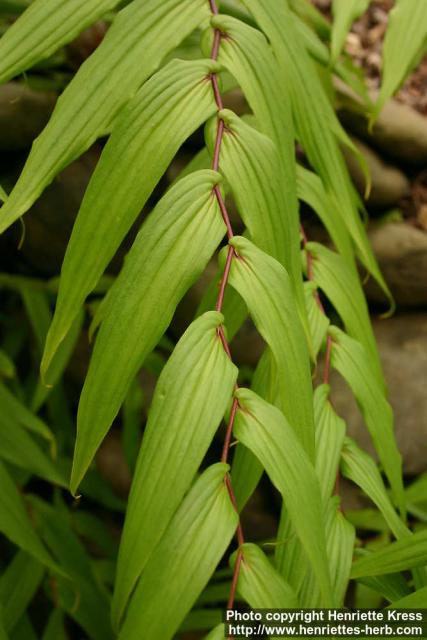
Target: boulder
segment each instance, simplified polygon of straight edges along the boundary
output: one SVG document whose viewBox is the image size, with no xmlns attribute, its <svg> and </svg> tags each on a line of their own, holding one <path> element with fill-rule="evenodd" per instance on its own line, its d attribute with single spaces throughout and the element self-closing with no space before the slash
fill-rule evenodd
<svg viewBox="0 0 427 640">
<path fill-rule="evenodd" d="M 427 471 L 427 395 L 426 391 L 427 377 L 427 313 L 406 313 L 387 319 L 375 319 L 373 324 L 388 389 L 390 402 L 394 410 L 396 439 L 403 458 L 404 473 L 409 476 Z M 334 371 L 331 375 L 332 401 L 337 412 L 346 420 L 350 435 L 365 449 L 374 454 L 370 437 L 353 396 L 345 381 Z"/>
</svg>

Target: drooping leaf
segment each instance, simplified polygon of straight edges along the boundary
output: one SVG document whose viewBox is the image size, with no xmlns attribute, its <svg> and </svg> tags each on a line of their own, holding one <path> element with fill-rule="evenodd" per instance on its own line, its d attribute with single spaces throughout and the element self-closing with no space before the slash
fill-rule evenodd
<svg viewBox="0 0 427 640">
<path fill-rule="evenodd" d="M 67 574 L 66 578 L 57 578 L 57 591 L 60 605 L 85 631 L 91 640 L 112 640 L 113 636 L 111 630 L 109 612 L 109 597 L 100 585 L 94 575 L 88 554 L 80 541 L 72 530 L 69 519 L 66 514 L 35 497 L 30 497 L 41 536 L 61 567 Z"/>
<path fill-rule="evenodd" d="M 310 457 L 314 455 L 314 430 L 312 400 L 312 389 L 307 345 L 288 274 L 280 263 L 257 248 L 248 240 L 242 237 L 234 237 L 230 242 L 239 255 L 232 262 L 230 273 L 230 284 L 238 291 L 245 301 L 256 326 L 272 351 L 277 369 L 278 385 L 278 393 L 277 404 L 283 411 Z"/>
<path fill-rule="evenodd" d="M 50 429 L 45 422 L 32 413 L 25 405 L 20 402 L 6 386 L 0 383 L 0 404 L 2 408 L 2 416 L 3 418 L 21 425 L 30 431 L 49 441 L 53 441 L 54 437 Z"/>
<path fill-rule="evenodd" d="M 259 458 L 273 483 L 281 493 L 296 532 L 312 565 L 320 589 L 322 593 L 324 606 L 328 606 L 332 601 L 332 595 L 328 564 L 326 558 L 326 544 L 319 483 L 313 466 L 307 454 L 284 416 L 277 408 L 263 400 L 247 389 L 238 389 L 235 394 L 239 402 L 234 432 L 237 438 Z"/>
<path fill-rule="evenodd" d="M 54 320 L 49 332 L 41 369 L 45 373 L 53 355 L 68 331 L 79 309 L 87 296 L 93 289 L 173 157 L 187 137 L 216 110 L 211 84 L 208 77 L 213 63 L 207 60 L 197 61 L 186 61 L 174 60 L 150 79 L 120 115 L 88 187 L 70 239 L 64 260 Z"/>
<path fill-rule="evenodd" d="M 327 504 L 332 494 L 339 468 L 339 462 L 342 448 L 344 441 L 346 429 L 344 421 L 337 415 L 328 399 L 330 389 L 329 385 L 319 385 L 314 394 L 314 409 L 316 434 L 316 456 L 315 467 L 321 488 L 322 498 L 325 505 Z"/>
<path fill-rule="evenodd" d="M 353 556 L 353 552 L 355 537 L 355 530 L 353 526 L 338 508 L 339 498 L 331 498 L 327 510 L 325 530 L 326 529 L 327 550 L 332 584 L 333 588 L 334 602 L 334 607 L 342 607 L 348 586 Z"/>
<path fill-rule="evenodd" d="M 216 331 L 224 318 L 216 312 L 207 312 L 191 325 L 179 342 L 158 381 L 134 475 L 120 548 L 113 605 L 113 617 L 118 623 L 134 585 L 164 532 L 196 473 L 228 405 L 237 376 L 237 371 L 225 352 Z"/>
<path fill-rule="evenodd" d="M 256 0 L 244 0 L 243 4 L 250 10 L 269 39 L 284 76 L 282 81 L 289 90 L 297 136 L 304 148 L 310 162 L 323 181 L 327 192 L 336 204 L 336 207 L 355 243 L 363 263 L 391 299 L 390 293 L 379 269 L 366 236 L 357 208 L 358 199 L 352 186 L 339 146 L 339 141 L 351 147 L 352 144 L 339 123 L 307 51 L 297 35 L 290 10 L 286 3 L 279 0 L 271 0 L 267 3 L 260 3 Z"/>
<path fill-rule="evenodd" d="M 16 185 L 0 212 L 0 233 L 27 211 L 43 190 L 61 170 L 86 150 L 100 135 L 104 135 L 110 129 L 117 114 L 143 83 L 156 69 L 167 52 L 171 50 L 209 15 L 209 7 L 205 0 L 134 0 L 118 14 L 100 46 L 86 61 L 61 96 L 48 125 L 33 145 L 31 153 Z"/>
<path fill-rule="evenodd" d="M 315 283 L 311 281 L 304 282 L 304 289 L 307 312 L 308 321 L 310 329 L 313 354 L 316 357 L 325 339 L 329 324 L 329 320 L 320 307 L 316 298 L 317 288 Z"/>
<path fill-rule="evenodd" d="M 120 0 L 74 0 L 71 5 L 67 0 L 35 0 L 21 16 L 13 23 L 0 40 L 0 83 L 6 82 L 55 52 L 61 47 L 72 40 L 82 31 L 116 6 Z"/>
<path fill-rule="evenodd" d="M 85 384 L 81 395 L 78 413 L 78 430 L 70 490 L 75 491 L 100 443 L 118 412 L 133 379 L 145 358 L 152 350 L 168 326 L 177 305 L 186 291 L 202 272 L 225 232 L 225 228 L 213 190 L 220 178 L 216 172 L 204 171 L 186 177 L 167 192 L 141 228 L 119 276 L 109 291 L 102 307 L 103 320 L 97 338 Z"/>
<path fill-rule="evenodd" d="M 120 640 L 139 640 L 143 633 L 145 640 L 171 640 L 185 616 L 207 583 L 231 540 L 237 525 L 238 518 L 230 500 L 224 478 L 229 466 L 222 464 L 217 464 L 210 467 L 201 475 L 185 498 L 170 524 L 164 536 L 151 556 L 141 576 L 131 601 L 119 636 Z"/>
<path fill-rule="evenodd" d="M 6 631 L 10 632 L 18 621 L 28 606 L 34 595 L 42 579 L 44 572 L 43 566 L 36 560 L 23 551 L 19 551 L 14 557 L 3 573 L 0 580 L 0 601 L 2 605 L 2 613 L 1 618 Z"/>
<path fill-rule="evenodd" d="M 238 585 L 238 591 L 249 605 L 253 608 L 298 608 L 298 603 L 297 597 L 290 585 L 286 583 L 282 576 L 279 574 L 261 548 L 254 544 L 245 543 L 240 549 L 242 556 L 240 567 Z M 234 553 L 231 559 L 232 566 L 234 566 L 236 559 L 236 553 Z"/>
<path fill-rule="evenodd" d="M 385 103 L 396 91 L 427 48 L 427 4 L 415 0 L 396 0 L 395 4 L 390 13 L 383 48 L 383 67 L 381 87 L 379 96 L 375 106 L 375 115 L 378 115 Z"/>
<path fill-rule="evenodd" d="M 388 495 L 382 479 L 374 460 L 357 446 L 355 442 L 347 438 L 341 453 L 342 458 L 341 469 L 343 475 L 359 486 L 364 492 L 376 505 L 383 515 L 391 530 L 397 538 L 404 537 L 410 533 L 407 528 L 395 511 Z"/>
<path fill-rule="evenodd" d="M 313 279 L 329 299 L 341 317 L 348 334 L 363 344 L 370 358 L 370 362 L 375 369 L 379 383 L 383 386 L 385 385 L 382 374 L 378 350 L 373 332 L 366 300 L 358 277 L 354 270 L 349 267 L 341 256 L 320 244 L 313 242 L 306 243 L 306 249 L 312 256 Z"/>
<path fill-rule="evenodd" d="M 348 32 L 353 22 L 362 15 L 369 5 L 370 0 L 346 0 L 346 3 L 339 0 L 333 0 L 332 5 L 332 10 L 333 18 L 331 40 L 331 50 L 332 62 L 336 61 L 342 50 Z"/>
<path fill-rule="evenodd" d="M 339 329 L 331 326 L 329 331 L 333 341 L 331 356 L 331 364 L 346 380 L 352 389 L 362 413 L 381 463 L 392 488 L 397 503 L 402 514 L 405 512 L 405 506 L 402 477 L 402 460 L 395 439 L 393 428 L 393 417 L 392 410 L 377 379 L 370 363 L 370 359 L 366 351 L 360 343 L 347 335 Z"/>
<path fill-rule="evenodd" d="M 375 551 L 357 560 L 353 565 L 351 574 L 353 578 L 380 575 L 406 570 L 416 567 L 422 567 L 427 565 L 427 530 L 422 530 L 402 539 L 392 543 L 385 547 Z"/>
<path fill-rule="evenodd" d="M 0 493 L 0 504 L 2 516 L 0 520 L 0 531 L 14 543 L 44 565 L 53 570 L 57 570 L 57 567 L 35 532 L 33 525 L 28 515 L 22 498 L 4 465 L 0 461 L 0 483 L 2 489 Z"/>
</svg>

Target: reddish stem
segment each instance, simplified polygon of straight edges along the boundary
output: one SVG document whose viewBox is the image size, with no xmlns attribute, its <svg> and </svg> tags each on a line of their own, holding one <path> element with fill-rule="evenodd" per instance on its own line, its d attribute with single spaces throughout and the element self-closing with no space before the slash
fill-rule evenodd
<svg viewBox="0 0 427 640">
<path fill-rule="evenodd" d="M 234 398 L 227 427 L 226 434 L 224 442 L 222 455 L 221 458 L 221 462 L 226 463 L 228 459 L 229 450 L 230 446 L 231 439 L 235 418 L 238 406 L 238 402 L 237 398 Z"/>
<path fill-rule="evenodd" d="M 216 306 L 216 311 L 221 312 L 224 300 L 226 286 L 227 286 L 231 265 L 233 258 L 234 254 L 234 250 L 232 246 L 229 246 L 224 270 L 220 285 Z"/>
</svg>

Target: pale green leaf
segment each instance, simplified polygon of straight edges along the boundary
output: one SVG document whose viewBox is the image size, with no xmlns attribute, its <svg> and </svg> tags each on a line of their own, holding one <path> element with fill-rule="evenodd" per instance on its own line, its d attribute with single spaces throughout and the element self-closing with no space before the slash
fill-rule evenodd
<svg viewBox="0 0 427 640">
<path fill-rule="evenodd" d="M 327 510 L 325 530 L 326 530 L 327 550 L 334 597 L 334 607 L 343 607 L 344 601 L 348 586 L 353 556 L 353 551 L 355 539 L 355 530 L 353 526 L 339 509 L 339 498 L 334 498 L 329 501 Z"/>
<path fill-rule="evenodd" d="M 102 307 L 103 318 L 79 404 L 77 437 L 71 484 L 71 490 L 75 492 L 101 441 L 118 412 L 133 379 L 144 360 L 158 342 L 169 324 L 178 302 L 201 273 L 218 245 L 225 231 L 218 204 L 212 192 L 221 177 L 216 172 L 203 171 L 186 177 L 167 192 L 143 225 L 126 260 L 120 275 L 109 291 Z"/>
<path fill-rule="evenodd" d="M 427 587 L 418 590 L 393 603 L 388 607 L 392 609 L 397 608 L 407 609 L 405 608 L 426 608 L 427 602 Z"/>
<path fill-rule="evenodd" d="M 359 559 L 353 564 L 352 573 L 352 578 L 387 574 L 427 565 L 427 530 L 422 530 L 371 553 Z"/>
<path fill-rule="evenodd" d="M 51 569 L 57 570 L 55 563 L 43 545 L 36 533 L 27 512 L 26 507 L 20 494 L 4 465 L 0 461 L 0 483 L 1 487 L 0 498 L 0 509 L 2 516 L 0 520 L 0 531 L 15 544 L 46 566 Z"/>
<path fill-rule="evenodd" d="M 0 402 L 2 409 L 3 418 L 21 425 L 30 431 L 49 441 L 53 441 L 54 437 L 50 429 L 45 422 L 32 413 L 25 405 L 20 402 L 5 385 L 0 383 Z"/>
<path fill-rule="evenodd" d="M 201 463 L 228 405 L 237 376 L 237 371 L 225 352 L 217 332 L 223 319 L 222 315 L 215 312 L 207 312 L 193 323 L 181 338 L 158 380 L 147 423 L 132 485 L 120 548 L 113 605 L 113 620 L 119 621 L 134 585 L 173 516 Z"/>
<path fill-rule="evenodd" d="M 57 51 L 60 47 L 74 39 L 78 34 L 105 14 L 119 4 L 120 0 L 74 0 L 71 4 L 66 0 L 35 0 L 23 14 L 13 23 L 0 40 L 0 83 L 4 83 Z"/>
<path fill-rule="evenodd" d="M 331 606 L 332 598 L 331 584 L 326 556 L 326 544 L 319 483 L 313 466 L 295 433 L 281 412 L 275 407 L 269 404 L 247 389 L 238 389 L 235 394 L 239 402 L 234 432 L 237 438 L 257 456 L 266 470 L 272 482 L 281 493 L 296 532 L 312 565 L 321 592 L 324 606 Z"/>
<path fill-rule="evenodd" d="M 279 574 L 263 551 L 257 545 L 248 543 L 240 547 L 242 558 L 240 566 L 239 578 L 237 587 L 239 592 L 251 608 L 298 608 L 298 603 L 297 597 L 290 585 L 286 583 L 282 576 Z M 234 566 L 236 559 L 236 552 L 231 559 L 232 566 Z"/>
<path fill-rule="evenodd" d="M 373 459 L 366 453 L 357 446 L 355 442 L 347 438 L 341 453 L 342 457 L 341 470 L 342 474 L 360 487 L 364 492 L 375 504 L 381 512 L 391 530 L 397 538 L 406 537 L 410 532 L 397 514 L 390 500 L 378 469 Z"/>
<path fill-rule="evenodd" d="M 324 341 L 329 325 L 329 319 L 320 307 L 317 298 L 317 287 L 315 283 L 311 281 L 304 282 L 304 289 L 307 312 L 307 316 L 311 335 L 311 339 L 313 350 L 313 354 L 316 358 Z"/>
<path fill-rule="evenodd" d="M 206 0 L 135 0 L 122 10 L 116 17 L 101 44 L 80 68 L 78 72 L 61 96 L 48 125 L 33 145 L 31 153 L 16 185 L 0 212 L 0 233 L 27 211 L 43 190 L 63 168 L 84 152 L 99 136 L 104 135 L 111 127 L 115 117 L 143 83 L 157 68 L 164 56 L 209 15 L 209 6 Z M 120 153 L 114 157 L 120 159 Z"/>
<path fill-rule="evenodd" d="M 345 423 L 335 412 L 328 398 L 330 390 L 329 385 L 320 385 L 316 390 L 314 394 L 314 403 L 316 452 L 315 467 L 321 488 L 322 498 L 325 505 L 328 504 L 331 495 L 336 482 L 337 473 L 339 472 L 339 462 L 342 448 L 344 441 L 346 429 Z"/>
<path fill-rule="evenodd" d="M 380 92 L 375 108 L 375 114 L 378 115 L 385 103 L 399 87 L 427 48 L 427 3 L 417 0 L 396 0 L 395 4 L 389 15 L 388 24 L 383 46 L 383 68 Z"/>
<path fill-rule="evenodd" d="M 225 636 L 225 628 L 224 624 L 220 624 L 211 631 L 208 635 L 204 637 L 204 640 L 224 640 Z"/>
<path fill-rule="evenodd" d="M 312 263 L 313 279 L 329 299 L 341 317 L 348 334 L 363 344 L 369 356 L 371 365 L 374 367 L 379 383 L 385 387 L 375 339 L 372 328 L 368 308 L 358 275 L 353 269 L 349 267 L 343 257 L 318 243 L 308 242 L 305 249 L 312 255 Z"/>
<path fill-rule="evenodd" d="M 228 469 L 226 464 L 218 464 L 208 468 L 196 482 L 180 506 L 162 539 L 151 556 L 141 576 L 129 606 L 127 614 L 119 636 L 120 640 L 139 640 L 143 634 L 145 640 L 170 640 L 207 583 L 230 542 L 237 525 L 238 517 L 230 500 L 224 477 Z"/>
<path fill-rule="evenodd" d="M 346 380 L 352 389 L 362 413 L 379 458 L 393 491 L 395 499 L 403 515 L 405 511 L 405 506 L 402 477 L 402 463 L 401 458 L 394 435 L 392 410 L 376 377 L 367 352 L 360 343 L 335 327 L 330 327 L 329 331 L 333 341 L 331 356 L 331 364 Z"/>
<path fill-rule="evenodd" d="M 391 573 L 380 576 L 371 576 L 357 579 L 357 584 L 365 586 L 379 594 L 390 602 L 404 597 L 410 593 L 409 586 L 402 573 Z"/>
<path fill-rule="evenodd" d="M 333 22 L 332 26 L 331 43 L 331 49 L 332 63 L 338 59 L 344 45 L 346 37 L 353 22 L 362 15 L 368 7 L 370 0 L 341 0 L 333 0 L 332 5 Z"/>
<path fill-rule="evenodd" d="M 45 372 L 56 349 L 67 333 L 79 309 L 87 296 L 93 289 L 159 180 L 181 145 L 196 128 L 212 115 L 216 108 L 209 76 L 213 63 L 209 61 L 186 61 L 174 60 L 149 80 L 121 114 L 99 162 L 84 197 L 70 240 L 64 260 L 55 315 L 48 336 L 41 369 Z"/>
<path fill-rule="evenodd" d="M 278 393 L 277 404 L 283 411 L 310 457 L 314 457 L 314 430 L 311 379 L 307 344 L 295 301 L 288 274 L 280 263 L 257 248 L 248 240 L 242 237 L 234 237 L 230 242 L 237 252 L 238 257 L 232 261 L 230 273 L 230 284 L 238 291 L 245 301 L 256 326 L 272 351 L 277 369 L 278 383 Z"/>
<path fill-rule="evenodd" d="M 41 582 L 44 572 L 43 566 L 36 560 L 23 551 L 18 551 L 1 576 L 0 583 L 0 599 L 2 610 L 1 615 L 3 624 L 6 631 L 10 632 L 18 621 L 28 606 Z"/>
</svg>

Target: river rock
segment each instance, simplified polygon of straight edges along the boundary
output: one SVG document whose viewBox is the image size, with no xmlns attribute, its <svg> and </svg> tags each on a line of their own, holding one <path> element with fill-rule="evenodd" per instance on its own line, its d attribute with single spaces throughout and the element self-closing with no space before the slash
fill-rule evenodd
<svg viewBox="0 0 427 640">
<path fill-rule="evenodd" d="M 394 410 L 396 439 L 403 458 L 404 473 L 411 476 L 427 470 L 427 395 L 426 391 L 427 377 L 427 313 L 404 313 L 388 319 L 375 319 L 373 324 L 388 389 L 390 402 Z M 374 454 L 370 437 L 353 396 L 346 383 L 335 371 L 331 373 L 332 401 L 336 410 L 347 422 L 349 434 L 365 449 Z"/>
<path fill-rule="evenodd" d="M 427 308 L 427 287 L 426 283 L 427 263 L 427 233 L 406 223 L 397 222 L 393 223 L 374 225 L 369 231 L 369 238 L 379 265 L 386 281 L 389 286 L 398 307 L 404 308 Z M 385 303 L 385 296 L 371 277 L 364 286 L 370 302 L 379 303 Z"/>
</svg>

